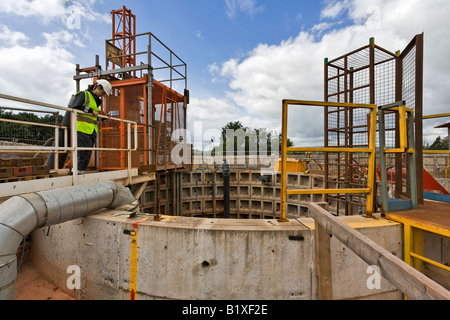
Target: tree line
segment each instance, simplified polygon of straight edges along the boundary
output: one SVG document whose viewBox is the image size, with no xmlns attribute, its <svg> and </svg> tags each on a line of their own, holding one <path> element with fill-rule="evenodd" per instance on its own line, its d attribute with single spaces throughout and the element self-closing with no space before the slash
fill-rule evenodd
<svg viewBox="0 0 450 320">
<path fill-rule="evenodd" d="M 271 153 L 276 151 L 281 152 L 281 133 L 277 134 L 264 128 L 256 129 L 245 126 L 239 121 L 231 121 L 221 128 L 220 145 L 224 154 L 226 154 L 227 150 L 231 150 L 230 143 L 233 147 L 234 155 L 243 155 L 242 152 L 246 155 L 252 154 L 255 152 L 258 154 L 266 153 L 266 155 L 271 155 Z M 287 146 L 291 148 L 294 144 L 288 137 Z M 239 137 L 239 133 L 242 133 L 243 139 Z M 215 150 L 213 150 L 211 155 L 215 155 Z M 226 132 L 235 133 L 230 135 Z"/>
<path fill-rule="evenodd" d="M 54 137 L 55 132 L 54 128 L 25 124 L 14 123 L 1 121 L 0 124 L 0 140 L 18 142 L 43 144 L 49 139 Z M 4 109 L 0 109 L 0 118 L 20 121 L 46 124 L 50 124 L 54 125 L 62 122 L 62 116 L 58 114 L 56 119 L 54 114 L 46 114 L 43 116 L 39 116 L 34 113 L 28 112 L 23 112 L 15 113 L 11 111 L 5 111 Z"/>
<path fill-rule="evenodd" d="M 424 145 L 424 150 L 449 150 L 449 141 L 448 137 L 442 138 L 439 135 L 434 142 L 430 145 L 431 144 L 427 143 Z"/>
</svg>

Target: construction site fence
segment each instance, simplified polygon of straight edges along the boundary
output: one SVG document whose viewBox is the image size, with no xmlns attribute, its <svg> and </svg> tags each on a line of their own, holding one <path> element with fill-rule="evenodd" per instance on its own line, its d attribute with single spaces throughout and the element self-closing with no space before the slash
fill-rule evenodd
<svg viewBox="0 0 450 320">
<path fill-rule="evenodd" d="M 50 109 L 54 112 L 70 112 L 70 127 L 63 126 L 59 124 L 47 124 L 9 119 L 0 118 L 0 123 L 5 122 L 20 124 L 30 126 L 40 126 L 54 129 L 54 142 L 53 146 L 30 145 L 25 144 L 15 145 L 0 145 L 0 153 L 16 153 L 20 154 L 25 153 L 55 153 L 55 161 L 54 168 L 59 168 L 58 157 L 58 153 L 71 153 L 71 159 L 77 159 L 78 152 L 83 150 L 100 151 L 118 151 L 127 152 L 128 159 L 127 163 L 127 167 L 129 178 L 131 178 L 131 161 L 132 153 L 138 151 L 138 123 L 132 121 L 100 115 L 97 117 L 124 123 L 127 127 L 127 148 L 107 148 L 95 147 L 89 148 L 77 146 L 77 114 L 83 115 L 84 112 L 74 109 L 12 96 L 3 94 L 0 94 L 0 99 L 2 99 Z M 78 184 L 78 165 L 77 161 L 72 161 L 73 185 Z M 60 143 L 59 138 L 59 130 L 64 130 L 64 140 L 63 147 L 59 147 Z M 29 109 L 13 108 L 17 111 L 34 111 Z M 42 110 L 33 110 L 37 112 L 42 112 Z M 71 137 L 69 146 L 69 136 Z"/>
</svg>

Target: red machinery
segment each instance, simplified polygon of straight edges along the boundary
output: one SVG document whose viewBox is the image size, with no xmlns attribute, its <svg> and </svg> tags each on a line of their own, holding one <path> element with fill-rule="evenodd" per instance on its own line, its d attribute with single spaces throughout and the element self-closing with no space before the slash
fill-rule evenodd
<svg viewBox="0 0 450 320">
<path fill-rule="evenodd" d="M 433 177 L 423 168 L 423 177 L 424 191 L 433 192 L 437 191 L 441 193 L 446 195 L 450 195 L 450 193 Z M 395 168 L 389 167 L 387 170 L 387 181 L 390 183 L 395 183 Z M 402 170 L 402 179 L 403 183 L 406 183 L 407 170 L 404 167 Z M 378 166 L 376 171 L 378 180 L 380 178 L 381 170 L 381 166 Z"/>
</svg>

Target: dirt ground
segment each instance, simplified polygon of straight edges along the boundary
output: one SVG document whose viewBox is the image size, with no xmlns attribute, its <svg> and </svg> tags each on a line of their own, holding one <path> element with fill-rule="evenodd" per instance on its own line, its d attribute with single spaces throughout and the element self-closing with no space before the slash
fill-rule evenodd
<svg viewBox="0 0 450 320">
<path fill-rule="evenodd" d="M 59 288 L 46 281 L 33 266 L 29 259 L 24 262 L 20 268 L 16 281 L 16 296 L 15 300 L 75 300 L 74 298 L 61 291 Z"/>
</svg>

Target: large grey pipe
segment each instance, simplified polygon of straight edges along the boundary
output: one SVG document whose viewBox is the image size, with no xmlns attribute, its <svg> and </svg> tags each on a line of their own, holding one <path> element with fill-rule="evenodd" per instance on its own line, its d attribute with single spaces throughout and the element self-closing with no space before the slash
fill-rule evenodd
<svg viewBox="0 0 450 320">
<path fill-rule="evenodd" d="M 35 229 L 72 220 L 89 215 L 103 208 L 109 208 L 114 209 L 124 205 L 132 203 L 135 199 L 129 189 L 113 182 L 103 182 L 91 184 L 33 193 L 12 197 L 0 205 L 0 300 L 7 300 L 15 298 L 15 285 L 17 273 L 17 260 L 16 253 L 22 240 Z"/>
</svg>

